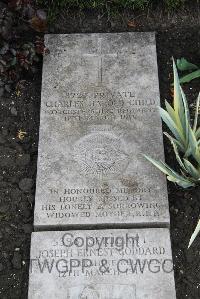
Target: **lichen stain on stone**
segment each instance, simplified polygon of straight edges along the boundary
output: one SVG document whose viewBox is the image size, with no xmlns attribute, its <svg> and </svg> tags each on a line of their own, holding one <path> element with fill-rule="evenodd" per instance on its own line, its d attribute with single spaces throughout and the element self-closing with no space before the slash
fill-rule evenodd
<svg viewBox="0 0 200 299">
<path fill-rule="evenodd" d="M 136 188 L 138 187 L 138 183 L 135 179 L 134 177 L 130 176 L 125 176 L 127 177 L 122 177 L 121 180 L 120 180 L 123 185 L 130 188 Z"/>
<path fill-rule="evenodd" d="M 105 193 L 104 192 L 100 199 L 101 200 L 101 204 L 108 205 L 111 200 L 111 196 L 110 198 L 109 193 L 110 187 L 108 181 L 103 181 L 102 184 L 101 189 L 105 190 Z M 106 192 L 106 190 L 107 190 L 109 191 Z"/>
</svg>

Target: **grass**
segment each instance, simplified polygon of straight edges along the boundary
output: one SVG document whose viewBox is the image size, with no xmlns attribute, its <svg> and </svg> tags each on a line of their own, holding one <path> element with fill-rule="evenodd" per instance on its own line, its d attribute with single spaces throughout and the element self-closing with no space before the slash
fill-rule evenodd
<svg viewBox="0 0 200 299">
<path fill-rule="evenodd" d="M 46 6 L 48 6 L 47 5 L 52 7 L 63 8 L 65 7 L 70 8 L 91 9 L 104 9 L 107 5 L 120 8 L 145 8 L 152 0 L 101 0 L 38 0 L 37 2 Z"/>
<path fill-rule="evenodd" d="M 138 9 L 143 10 L 150 5 L 154 4 L 155 5 L 162 2 L 165 7 L 170 10 L 174 9 L 179 7 L 185 3 L 192 0 L 160 0 L 162 1 L 156 0 L 37 0 L 37 3 L 48 8 L 48 18 L 50 22 L 54 20 L 55 16 L 64 8 L 69 9 L 78 9 L 82 10 L 87 9 L 96 9 L 101 10 L 106 12 L 110 11 L 110 12 L 119 10 L 124 9 Z M 191 1 L 197 1 L 193 0 Z"/>
<path fill-rule="evenodd" d="M 91 9 L 98 9 L 105 8 L 107 5 L 120 8 L 130 8 L 134 9 L 135 8 L 143 9 L 149 4 L 162 2 L 158 0 L 37 0 L 38 3 L 47 6 L 62 8 L 65 7 L 70 8 Z M 163 4 L 169 8 L 173 8 L 178 7 L 185 3 L 185 2 L 189 2 L 191 0 L 162 0 Z"/>
</svg>

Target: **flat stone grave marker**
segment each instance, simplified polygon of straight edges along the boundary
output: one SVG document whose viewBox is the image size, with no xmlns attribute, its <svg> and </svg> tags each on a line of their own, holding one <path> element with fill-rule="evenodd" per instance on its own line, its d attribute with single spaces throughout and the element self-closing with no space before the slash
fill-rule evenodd
<svg viewBox="0 0 200 299">
<path fill-rule="evenodd" d="M 154 33 L 113 33 L 111 34 L 92 34 L 46 35 L 45 43 L 51 52 L 44 59 L 41 107 L 41 113 L 39 151 L 34 223 L 36 229 L 67 228 L 78 226 L 102 225 L 106 227 L 116 225 L 160 225 L 165 226 L 169 224 L 169 217 L 166 178 L 148 162 L 144 158 L 143 153 L 162 159 L 164 159 L 161 120 L 156 106 L 160 106 L 155 37 Z"/>
<path fill-rule="evenodd" d="M 166 228 L 154 228 L 152 229 L 92 230 L 82 231 L 60 231 L 38 232 L 32 234 L 31 254 L 29 280 L 29 299 L 39 299 L 43 298 L 54 299 L 130 299 L 176 299 L 173 272 L 173 267 L 170 244 L 169 230 Z"/>
</svg>

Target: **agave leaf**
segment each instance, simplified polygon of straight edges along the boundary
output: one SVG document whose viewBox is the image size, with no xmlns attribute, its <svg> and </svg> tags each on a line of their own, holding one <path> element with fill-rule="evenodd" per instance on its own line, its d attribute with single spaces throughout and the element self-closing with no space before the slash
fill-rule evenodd
<svg viewBox="0 0 200 299">
<path fill-rule="evenodd" d="M 198 145 L 198 144 L 197 142 L 197 146 L 195 154 L 195 159 L 200 166 L 200 149 Z"/>
<path fill-rule="evenodd" d="M 178 184 L 180 186 L 184 188 L 192 187 L 196 186 L 195 185 L 192 181 L 188 179 L 183 176 L 180 175 L 172 169 L 165 163 L 161 161 L 157 161 L 154 159 L 148 156 L 144 155 L 144 157 L 160 170 L 167 175 L 167 178 L 168 180 Z"/>
<path fill-rule="evenodd" d="M 176 183 L 180 181 L 175 178 L 171 176 L 167 176 L 167 179 L 172 182 Z"/>
<path fill-rule="evenodd" d="M 185 189 L 188 188 L 196 186 L 195 185 L 195 184 L 189 181 L 180 181 L 176 183 L 181 187 Z"/>
<path fill-rule="evenodd" d="M 158 161 L 157 161 L 154 159 L 146 155 L 144 155 L 145 158 L 160 170 L 167 175 L 171 175 L 171 174 L 168 170 L 164 164 L 164 162 Z"/>
<path fill-rule="evenodd" d="M 196 139 L 198 140 L 200 137 L 200 127 L 196 130 L 195 135 Z"/>
<path fill-rule="evenodd" d="M 177 125 L 173 120 L 168 113 L 168 112 L 161 108 L 159 108 L 160 114 L 162 119 L 166 124 L 170 130 L 179 142 L 185 147 L 184 141 L 184 137 L 183 133 Z"/>
<path fill-rule="evenodd" d="M 170 140 L 171 143 L 173 141 L 180 150 L 180 151 L 184 152 L 185 150 L 185 149 L 181 143 L 176 139 L 170 135 L 166 132 L 162 133 Z"/>
<path fill-rule="evenodd" d="M 192 164 L 191 162 L 186 159 L 183 159 L 186 170 L 191 176 L 197 180 L 200 179 L 200 173 Z"/>
<path fill-rule="evenodd" d="M 186 172 L 185 172 L 181 169 L 180 168 L 181 175 L 185 178 L 187 179 Z"/>
<path fill-rule="evenodd" d="M 181 187 L 187 189 L 185 188 L 193 187 L 196 185 L 190 181 L 185 179 L 179 180 L 172 178 L 174 177 L 168 176 L 167 177 L 168 180 L 173 182 L 180 186 Z"/>
<path fill-rule="evenodd" d="M 193 130 L 195 132 L 197 128 L 198 117 L 199 113 L 200 99 L 200 92 L 197 98 L 196 108 L 194 121 Z"/>
<path fill-rule="evenodd" d="M 195 79 L 200 77 L 200 69 L 197 70 L 189 74 L 184 76 L 181 78 L 180 77 L 180 82 L 181 84 L 190 82 L 191 81 L 194 79 Z"/>
<path fill-rule="evenodd" d="M 184 108 L 184 113 L 182 123 L 184 127 L 185 133 L 184 131 L 185 135 L 185 141 L 187 146 L 188 146 L 189 140 L 189 131 L 190 117 L 188 104 L 184 93 L 182 88 L 180 86 L 180 89 L 182 97 Z"/>
<path fill-rule="evenodd" d="M 197 236 L 200 230 L 200 220 L 199 220 L 195 229 L 190 239 L 189 243 L 188 248 L 190 247 Z"/>
<path fill-rule="evenodd" d="M 180 156 L 176 145 L 172 139 L 171 142 L 176 156 L 176 158 L 180 166 L 186 171 L 187 171 L 187 170 L 183 162 L 182 161 Z"/>
<path fill-rule="evenodd" d="M 199 149 L 197 140 L 194 132 L 192 130 L 190 126 L 189 128 L 189 141 L 191 149 L 191 152 L 193 156 L 197 162 L 198 163 L 200 164 L 200 149 Z"/>
<path fill-rule="evenodd" d="M 189 62 L 189 61 L 184 58 L 180 58 L 182 59 L 177 59 L 177 66 L 178 70 L 183 71 L 191 70 L 195 70 L 199 68 L 198 66 L 194 64 Z"/>
<path fill-rule="evenodd" d="M 174 109 L 176 117 L 176 123 L 178 127 L 181 127 L 181 123 L 180 116 L 184 115 L 184 107 L 183 105 L 181 92 L 180 87 L 179 79 L 178 74 L 175 63 L 174 58 L 173 61 L 173 65 L 174 83 Z"/>
<path fill-rule="evenodd" d="M 184 155 L 184 157 L 188 158 L 188 157 L 192 155 L 192 151 L 190 145 L 189 145 Z"/>
<path fill-rule="evenodd" d="M 165 163 L 161 161 L 158 161 L 146 155 L 144 155 L 144 157 L 160 170 L 167 175 L 171 177 L 172 177 L 178 181 L 180 180 L 184 180 L 185 178 L 180 175 L 175 171 L 171 168 Z"/>
<path fill-rule="evenodd" d="M 165 101 L 165 106 L 168 113 L 173 120 L 174 122 L 175 120 L 175 112 L 173 108 L 167 101 L 166 99 Z"/>
</svg>

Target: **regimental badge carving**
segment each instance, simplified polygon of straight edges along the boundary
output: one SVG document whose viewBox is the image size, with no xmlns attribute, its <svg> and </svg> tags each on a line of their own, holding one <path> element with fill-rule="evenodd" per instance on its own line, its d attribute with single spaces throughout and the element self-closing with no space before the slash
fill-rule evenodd
<svg viewBox="0 0 200 299">
<path fill-rule="evenodd" d="M 79 296 L 79 299 L 100 299 L 100 295 L 98 291 L 96 290 L 95 289 L 92 285 L 90 287 L 90 285 L 85 287 L 84 288 Z"/>
<path fill-rule="evenodd" d="M 98 284 L 79 285 L 72 287 L 68 289 L 67 299 L 123 299 L 127 298 L 132 299 L 136 299 L 136 285 L 132 284 L 133 285 L 125 284 L 102 284 L 96 283 Z"/>
<path fill-rule="evenodd" d="M 112 179 L 120 175 L 126 168 L 128 164 L 129 160 L 128 155 L 125 149 L 125 145 L 121 139 L 117 136 L 110 132 L 98 132 L 96 133 L 91 133 L 81 138 L 75 143 L 74 148 L 74 154 L 73 152 L 74 159 L 77 163 L 81 174 L 90 177 L 95 177 L 99 179 L 108 178 Z"/>
</svg>

